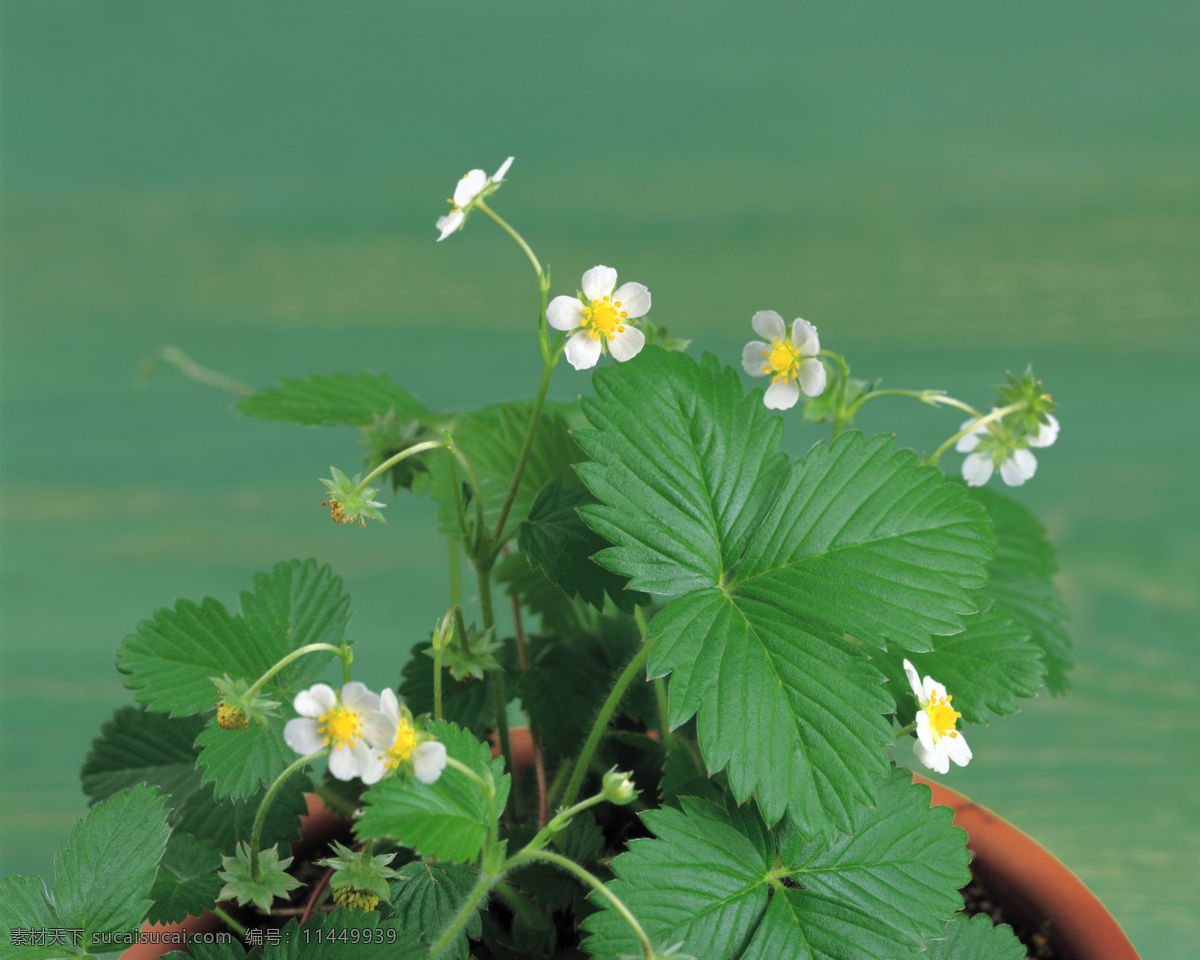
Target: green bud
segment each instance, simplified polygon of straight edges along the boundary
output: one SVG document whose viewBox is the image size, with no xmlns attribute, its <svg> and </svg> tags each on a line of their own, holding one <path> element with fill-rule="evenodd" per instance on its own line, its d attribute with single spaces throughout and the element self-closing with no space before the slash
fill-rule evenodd
<svg viewBox="0 0 1200 960">
<path fill-rule="evenodd" d="M 602 794 L 605 799 L 617 805 L 625 805 L 632 801 L 641 792 L 636 789 L 628 773 L 620 772 L 614 767 L 604 775 L 602 786 Z"/>
</svg>

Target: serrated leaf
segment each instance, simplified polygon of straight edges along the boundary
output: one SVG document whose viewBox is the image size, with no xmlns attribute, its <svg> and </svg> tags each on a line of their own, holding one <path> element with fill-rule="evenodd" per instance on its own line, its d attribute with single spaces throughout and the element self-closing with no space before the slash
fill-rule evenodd
<svg viewBox="0 0 1200 960">
<path fill-rule="evenodd" d="M 929 790 L 908 785 L 906 771 L 880 784 L 881 809 L 857 808 L 854 819 L 854 833 L 808 844 L 786 823 L 774 832 L 767 830 L 752 804 L 737 808 L 728 797 L 723 806 L 688 797 L 681 798 L 681 808 L 647 812 L 642 819 L 658 839 L 636 840 L 612 864 L 616 879 L 608 885 L 640 922 L 658 949 L 682 942 L 681 952 L 710 960 L 775 960 L 781 956 L 839 959 L 919 957 L 925 930 L 941 931 L 938 914 L 947 915 L 961 902 L 956 889 L 968 876 L 964 832 L 950 826 L 950 810 L 929 809 Z M 582 924 L 591 935 L 584 945 L 597 956 L 637 955 L 639 945 L 620 915 L 607 904 Z M 785 883 L 769 896 L 772 876 Z"/>
<path fill-rule="evenodd" d="M 141 783 L 156 785 L 168 798 L 168 803 L 177 812 L 189 795 L 201 786 L 201 773 L 195 768 L 198 751 L 193 744 L 205 725 L 203 716 L 174 718 L 148 711 L 144 705 L 126 705 L 116 710 L 112 718 L 103 725 L 81 770 L 82 788 L 92 804 L 103 800 L 128 787 Z"/>
<path fill-rule="evenodd" d="M 52 960 L 66 956 L 76 956 L 78 951 L 64 951 L 60 945 L 35 944 L 31 932 L 52 929 L 65 926 L 58 918 L 53 902 L 42 879 L 36 875 L 25 877 L 10 875 L 0 880 L 0 960 Z"/>
<path fill-rule="evenodd" d="M 448 765 L 438 780 L 426 785 L 413 778 L 390 777 L 375 785 L 363 797 L 365 810 L 355 826 L 356 834 L 364 838 L 390 837 L 404 846 L 414 847 L 421 855 L 445 861 L 461 862 L 474 860 L 479 854 L 489 823 L 488 807 L 482 789 L 466 775 Z M 502 758 L 492 759 L 489 747 L 481 743 L 468 731 L 445 721 L 433 721 L 428 730 L 445 745 L 448 755 L 463 763 L 481 777 L 492 776 L 496 788 L 495 810 L 503 811 L 510 787 L 510 776 L 505 772 Z"/>
<path fill-rule="evenodd" d="M 211 784 L 190 794 L 179 813 L 173 830 L 208 840 L 222 855 L 234 854 L 239 841 L 249 841 L 255 817 L 266 789 L 245 800 L 217 801 Z M 264 821 L 261 843 L 265 846 L 300 839 L 300 816 L 308 812 L 304 794 L 312 789 L 311 781 L 305 775 L 297 774 L 286 781 L 275 796 Z"/>
<path fill-rule="evenodd" d="M 631 579 L 629 587 L 679 597 L 656 616 L 650 635 L 663 634 L 647 664 L 650 677 L 672 673 L 671 722 L 678 725 L 698 711 L 701 744 L 710 770 L 731 762 L 730 783 L 739 800 L 757 790 L 765 815 L 774 822 L 786 808 L 811 833 L 848 824 L 850 807 L 870 797 L 872 773 L 885 769 L 881 744 L 891 740 L 880 715 L 889 708 L 875 669 L 845 652 L 842 634 L 882 647 L 892 644 L 928 650 L 931 636 L 955 634 L 976 607 L 966 588 L 981 586 L 994 545 L 987 515 L 935 469 L 919 467 L 914 453 L 894 450 L 893 438 L 845 433 L 831 444 L 819 444 L 798 464 L 777 451 L 783 421 L 767 417 L 758 391 L 744 396 L 737 375 L 707 355 L 701 365 L 682 355 L 647 348 L 633 361 L 595 374 L 596 399 L 582 402 L 594 430 L 578 434 L 579 444 L 595 461 L 578 465 L 579 475 L 603 503 L 579 510 L 589 525 L 615 545 L 596 556 L 597 562 Z"/>
<path fill-rule="evenodd" d="M 152 923 L 180 923 L 189 915 L 198 916 L 215 903 L 222 885 L 217 873 L 221 865 L 221 856 L 208 842 L 176 831 L 169 839 L 149 896 L 153 903 L 146 918 Z"/>
<path fill-rule="evenodd" d="M 528 516 L 518 527 L 518 543 L 531 565 L 539 568 L 570 597 L 578 596 L 598 610 L 602 610 L 606 593 L 618 608 L 631 614 L 635 605 L 650 603 L 648 594 L 625 590 L 628 580 L 595 563 L 591 557 L 611 545 L 584 523 L 578 512 L 578 507 L 597 503 L 596 498 L 581 484 L 564 485 L 560 477 L 554 477 L 539 492 L 532 503 Z"/>
<path fill-rule="evenodd" d="M 283 739 L 284 720 L 272 717 L 263 725 L 251 724 L 243 730 L 222 730 L 214 719 L 198 737 L 195 744 L 201 749 L 196 761 L 202 773 L 202 784 L 213 784 L 216 800 L 248 798 L 269 785 L 298 757 Z"/>
<path fill-rule="evenodd" d="M 163 798 L 154 787 L 134 786 L 93 807 L 82 821 L 76 823 L 66 844 L 55 853 L 55 883 L 51 896 L 61 926 L 85 930 L 85 942 L 95 933 L 133 929 L 139 925 L 151 904 L 149 895 L 167 840 L 166 813 Z M 113 883 L 113 877 L 121 877 L 120 883 Z"/>
<path fill-rule="evenodd" d="M 429 410 L 409 392 L 391 381 L 387 375 L 361 372 L 356 374 L 336 373 L 281 380 L 278 385 L 265 388 L 239 401 L 236 406 L 242 414 L 255 418 L 285 421 L 309 425 L 337 425 L 366 426 L 372 424 L 374 415 L 384 416 L 392 410 L 399 419 L 415 419 Z"/>
<path fill-rule="evenodd" d="M 969 919 L 961 912 L 947 925 L 944 938 L 931 940 L 928 946 L 927 960 L 1025 960 L 1027 953 L 1025 946 L 1017 939 L 1011 927 L 1005 924 L 994 925 L 988 916 L 981 914 Z"/>
<path fill-rule="evenodd" d="M 907 724 L 915 714 L 916 704 L 903 668 L 904 658 L 911 661 L 921 677 L 930 676 L 943 685 L 953 698 L 953 706 L 970 723 L 987 723 L 990 711 L 1001 717 L 1018 710 L 1018 698 L 1033 697 L 1043 677 L 1042 651 L 1029 641 L 1029 632 L 1003 610 L 989 609 L 965 619 L 966 631 L 955 636 L 938 639 L 936 649 L 927 653 L 873 652 L 872 659 L 889 680 L 888 688 L 896 700 L 900 723 Z"/>
<path fill-rule="evenodd" d="M 494 531 L 517 465 L 532 411 L 532 405 L 504 403 L 478 411 L 452 428 L 455 444 L 474 469 L 479 482 L 488 531 Z M 522 477 L 499 542 L 505 542 L 514 535 L 518 524 L 527 517 L 535 496 L 552 478 L 558 477 L 568 484 L 576 482 L 571 466 L 585 458 L 571 437 L 565 417 L 557 411 L 547 408 L 542 412 Z M 439 521 L 444 532 L 459 533 L 448 454 L 434 450 L 428 460 L 433 480 L 432 494 L 439 504 Z M 468 478 L 461 466 L 457 471 L 460 482 L 466 482 Z M 472 504 L 467 511 L 468 520 L 474 521 L 475 509 Z"/>
<path fill-rule="evenodd" d="M 558 757 L 571 757 L 587 735 L 598 711 L 612 685 L 610 671 L 598 668 L 595 659 L 580 655 L 579 644 L 541 640 L 531 651 L 530 666 L 518 679 L 517 694 L 529 714 L 531 726 L 541 731 L 543 744 Z"/>
<path fill-rule="evenodd" d="M 581 600 L 571 598 L 559 587 L 550 581 L 541 570 L 532 569 L 522 553 L 514 553 L 501 559 L 495 568 L 495 579 L 505 586 L 507 593 L 516 597 L 524 609 L 540 619 L 543 633 L 570 636 L 593 629 L 599 620 L 597 611 Z"/>
<path fill-rule="evenodd" d="M 428 944 L 435 942 L 466 900 L 479 876 L 473 867 L 459 863 L 415 861 L 405 866 L 391 883 L 392 903 L 403 929 L 420 933 Z M 467 960 L 470 939 L 478 939 L 482 931 L 481 915 L 476 910 L 461 928 L 444 957 Z"/>
<path fill-rule="evenodd" d="M 907 936 L 918 950 L 922 940 L 941 933 L 943 920 L 963 905 L 958 889 L 970 881 L 965 831 L 952 825 L 952 812 L 948 807 L 930 807 L 931 792 L 926 785 L 912 783 L 909 771 L 894 768 L 890 777 L 881 779 L 875 808 L 857 807 L 850 833 L 837 836 L 830 843 L 822 839 L 808 843 L 786 824 L 778 832 L 780 858 L 802 889 L 857 906 Z"/>
<path fill-rule="evenodd" d="M 968 494 L 987 510 L 994 523 L 998 545 L 996 555 L 989 569 L 990 581 L 976 592 L 979 597 L 994 600 L 997 608 L 1010 614 L 1030 632 L 1032 642 L 1045 652 L 1046 685 L 1052 694 L 1064 693 L 1069 687 L 1068 672 L 1071 666 L 1070 650 L 1072 645 L 1066 626 L 1069 616 L 1058 590 L 1051 579 L 1057 568 L 1054 551 L 1037 519 L 1028 509 L 1007 497 L 989 490 L 974 487 Z"/>
<path fill-rule="evenodd" d="M 752 599 L 732 599 L 717 589 L 693 592 L 671 602 L 650 622 L 649 636 L 658 637 L 647 670 L 656 676 L 671 670 L 670 725 L 679 726 L 694 714 L 705 763 L 711 772 L 728 766 L 729 786 L 740 803 L 754 792 L 768 822 L 775 823 L 787 809 L 793 820 L 812 836 L 834 827 L 846 830 L 854 805 L 871 800 L 875 775 L 886 771 L 886 759 L 880 745 L 893 740 L 884 715 L 892 706 L 874 667 L 848 654 L 845 645 L 811 630 L 804 622 L 775 606 Z"/>
</svg>

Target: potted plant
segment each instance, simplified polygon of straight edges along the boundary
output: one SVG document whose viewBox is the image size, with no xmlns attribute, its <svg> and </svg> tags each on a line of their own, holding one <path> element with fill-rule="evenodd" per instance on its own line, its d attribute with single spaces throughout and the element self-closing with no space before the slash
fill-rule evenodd
<svg viewBox="0 0 1200 960">
<path fill-rule="evenodd" d="M 1062 691 L 1069 658 L 1051 548 L 1034 516 L 985 484 L 995 474 L 1010 486 L 1026 483 L 1059 431 L 1054 402 L 1029 370 L 1000 386 L 993 406 L 980 408 L 935 389 L 895 389 L 853 377 L 846 357 L 823 347 L 815 325 L 768 310 L 746 311 L 754 334 L 732 366 L 708 353 L 698 360 L 650 319 L 651 290 L 603 264 L 584 271 L 577 292 L 555 287 L 533 248 L 491 206 L 512 158 L 491 175 L 473 169 L 458 182 L 438 240 L 448 240 L 473 217 L 489 217 L 517 242 L 536 273 L 538 313 L 530 333 L 544 364 L 532 401 L 435 412 L 382 373 L 315 375 L 239 392 L 243 416 L 354 428 L 367 451 L 362 471 L 330 470 L 324 503 L 335 523 L 366 527 L 401 490 L 433 497 L 451 547 L 445 615 L 423 630 L 393 679 L 356 675 L 347 596 L 335 571 L 315 560 L 286 560 L 256 577 L 234 608 L 209 597 L 158 610 L 120 644 L 116 663 L 134 697 L 104 726 L 82 771 L 93 808 L 58 853 L 54 879 L 6 877 L 0 900 L 7 950 L 34 958 L 129 947 L 141 922 L 174 923 L 209 909 L 221 928 L 190 944 L 193 954 L 225 958 L 336 952 L 339 957 L 766 957 L 1021 956 L 1009 928 L 956 916 L 969 875 L 965 834 L 886 751 L 909 750 L 940 775 L 971 760 L 969 726 L 1013 711 L 1043 685 Z M 853 429 L 856 413 L 878 399 L 957 409 L 944 443 L 924 457 Z M 311 793 L 346 818 L 347 833 L 315 849 L 289 848 Z M 778 449 L 786 420 L 830 427 L 799 460 Z M 571 405 L 546 400 L 559 367 L 596 394 Z M 513 705 L 529 720 L 523 740 L 531 772 L 514 780 Z M 965 454 L 959 479 L 938 468 L 950 448 Z M 512 636 L 497 631 L 499 608 L 512 609 Z M 463 613 L 469 594 L 478 594 L 478 621 Z M 742 371 L 768 384 L 747 391 Z"/>
</svg>

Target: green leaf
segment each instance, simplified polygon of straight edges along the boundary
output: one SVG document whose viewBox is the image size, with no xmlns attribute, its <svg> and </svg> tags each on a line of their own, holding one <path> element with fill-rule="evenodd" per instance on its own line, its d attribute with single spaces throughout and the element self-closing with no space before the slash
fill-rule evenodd
<svg viewBox="0 0 1200 960">
<path fill-rule="evenodd" d="M 198 751 L 194 746 L 196 738 L 205 727 L 205 719 L 201 716 L 174 718 L 148 711 L 144 705 L 126 705 L 116 710 L 112 718 L 102 726 L 100 736 L 96 738 L 81 770 L 83 791 L 92 803 L 103 800 L 130 786 L 142 783 L 158 786 L 168 797 L 167 801 L 177 812 L 189 795 L 201 786 L 201 773 L 195 768 Z"/>
<path fill-rule="evenodd" d="M 530 717 L 530 724 L 541 731 L 544 745 L 558 757 L 571 757 L 586 737 L 599 709 L 612 685 L 611 671 L 597 661 L 585 644 L 543 639 L 531 642 L 530 666 L 518 680 L 517 694 Z"/>
<path fill-rule="evenodd" d="M 995 526 L 998 548 L 990 569 L 991 581 L 976 592 L 980 597 L 994 600 L 998 609 L 1009 613 L 1030 632 L 1032 642 L 1045 652 L 1046 686 L 1053 695 L 1065 692 L 1069 686 L 1067 674 L 1071 666 L 1070 650 L 1072 645 L 1065 626 L 1070 616 L 1051 578 L 1057 568 L 1054 551 L 1037 519 L 1028 509 L 1007 497 L 989 490 L 976 488 L 969 491 L 970 497 L 986 508 Z"/>
<path fill-rule="evenodd" d="M 153 903 L 146 918 L 152 923 L 180 923 L 189 915 L 198 916 L 216 902 L 222 885 L 216 873 L 221 865 L 221 857 L 209 842 L 176 831 L 169 839 L 150 895 Z"/>
<path fill-rule="evenodd" d="M 263 725 L 252 724 L 243 730 L 222 730 L 214 721 L 197 737 L 196 744 L 201 750 L 197 762 L 202 772 L 202 784 L 213 783 L 215 799 L 246 799 L 272 783 L 298 757 L 283 739 L 284 720 L 270 717 Z"/>
<path fill-rule="evenodd" d="M 1019 941 L 1009 925 L 994 925 L 986 915 L 981 914 L 969 919 L 960 913 L 947 925 L 944 938 L 930 941 L 927 956 L 928 960 L 1025 960 L 1027 954 L 1025 946 Z"/>
<path fill-rule="evenodd" d="M 210 677 L 226 675 L 255 681 L 286 654 L 308 642 L 340 643 L 348 617 L 349 598 L 341 592 L 341 579 L 333 576 L 328 567 L 317 568 L 315 562 L 294 560 L 276 565 L 271 574 L 256 576 L 254 593 L 242 593 L 243 614 L 233 615 L 217 600 L 205 597 L 201 603 L 179 600 L 174 610 L 158 609 L 153 620 L 140 623 L 136 634 L 127 637 L 118 651 L 117 668 L 130 676 L 126 683 L 150 709 L 178 716 L 197 713 L 213 707 L 216 689 Z M 283 692 L 288 682 L 325 666 L 332 655 L 322 652 L 311 655 L 314 663 L 297 667 L 292 676 L 274 677 L 272 684 Z"/>
<path fill-rule="evenodd" d="M 943 685 L 953 698 L 953 706 L 970 723 L 987 723 L 990 711 L 1001 717 L 1018 710 L 1018 698 L 1033 697 L 1044 675 L 1041 650 L 1029 641 L 1029 632 L 1004 611 L 988 609 L 965 619 L 966 631 L 953 637 L 939 638 L 936 649 L 927 653 L 872 653 L 873 661 L 889 679 L 888 689 L 896 699 L 900 723 L 907 724 L 915 714 L 916 703 L 902 665 L 907 657 L 922 677 L 930 676 Z"/>
<path fill-rule="evenodd" d="M 163 798 L 154 787 L 134 786 L 94 806 L 84 819 L 74 825 L 68 840 L 55 854 L 55 885 L 49 892 L 39 877 L 8 877 L 0 885 L 0 925 L 8 933 L 15 929 L 63 928 L 82 931 L 82 945 L 89 945 L 96 934 L 136 929 L 152 903 L 149 896 L 168 836 Z M 11 955 L 24 957 L 71 956 L 79 952 L 58 947 L 50 953 L 22 950 Z"/>
<path fill-rule="evenodd" d="M 266 789 L 262 790 L 249 799 L 217 801 L 211 784 L 190 795 L 180 810 L 174 830 L 207 840 L 222 854 L 233 854 L 239 841 L 249 841 L 253 822 Z M 313 788 L 307 776 L 297 774 L 286 781 L 274 798 L 265 818 L 261 842 L 265 846 L 300 839 L 300 816 L 308 812 L 304 794 Z"/>
<path fill-rule="evenodd" d="M 46 946 L 44 938 L 33 939 L 33 933 L 63 927 L 44 883 L 37 875 L 26 877 L 10 875 L 0 880 L 0 960 L 49 960 L 78 954 L 78 950 L 66 950 L 56 942 Z"/>
<path fill-rule="evenodd" d="M 373 374 L 361 372 L 353 375 L 338 373 L 281 380 L 278 385 L 265 388 L 239 401 L 236 406 L 242 414 L 255 418 L 286 421 L 308 425 L 338 425 L 365 426 L 373 424 L 374 415 L 384 416 L 392 410 L 399 419 L 414 419 L 428 412 L 427 408 L 405 389 L 393 383 L 386 374 Z"/>
<path fill-rule="evenodd" d="M 911 785 L 904 770 L 879 784 L 880 808 L 857 807 L 851 833 L 807 844 L 789 823 L 769 832 L 752 804 L 738 808 L 728 796 L 723 806 L 688 797 L 680 798 L 681 807 L 647 812 L 642 819 L 658 839 L 634 842 L 612 865 L 617 878 L 608 885 L 639 920 L 658 950 L 680 942 L 684 953 L 710 960 L 772 960 L 781 956 L 837 959 L 920 957 L 925 932 L 941 933 L 940 919 L 962 903 L 956 888 L 969 877 L 963 831 L 950 827 L 950 810 L 929 807 L 929 789 Z M 591 936 L 585 946 L 596 955 L 638 954 L 638 943 L 619 914 L 603 901 L 603 908 L 582 923 Z"/>
<path fill-rule="evenodd" d="M 518 543 L 532 567 L 538 567 L 571 598 L 578 596 L 598 610 L 603 609 L 605 593 L 624 612 L 631 614 L 635 605 L 650 603 L 649 595 L 625 589 L 628 579 L 617 575 L 593 562 L 592 556 L 611 545 L 585 524 L 578 513 L 578 507 L 597 503 L 596 498 L 581 484 L 563 485 L 561 477 L 555 477 L 538 492 L 527 517 L 518 528 Z"/>
<path fill-rule="evenodd" d="M 463 773 L 448 765 L 436 782 L 426 785 L 414 778 L 388 777 L 364 794 L 365 811 L 355 826 L 356 833 L 363 838 L 391 837 L 402 845 L 414 847 L 420 855 L 440 860 L 459 862 L 474 860 L 480 852 L 489 824 L 488 808 L 482 788 Z M 433 721 L 428 730 L 445 745 L 448 754 L 485 779 L 490 775 L 494 780 L 496 792 L 495 807 L 497 812 L 503 810 L 511 782 L 501 758 L 492 759 L 489 747 L 477 741 L 470 732 L 445 721 Z"/>
<path fill-rule="evenodd" d="M 397 879 L 392 882 L 392 903 L 403 929 L 420 933 L 429 945 L 435 942 L 466 900 L 478 878 L 478 872 L 471 866 L 456 863 L 415 861 L 405 866 Z M 469 949 L 468 938 L 478 939 L 482 931 L 481 915 L 476 910 L 461 929 L 444 956 L 462 960 L 467 960 Z"/>
<path fill-rule="evenodd" d="M 758 391 L 744 396 L 737 374 L 707 355 L 701 365 L 680 354 L 647 348 L 633 361 L 595 374 L 596 399 L 582 402 L 594 430 L 578 434 L 579 444 L 595 462 L 579 464 L 577 471 L 602 504 L 579 509 L 587 524 L 615 545 L 596 556 L 597 562 L 630 579 L 630 588 L 680 596 L 656 616 L 650 632 L 660 637 L 646 669 L 650 677 L 671 673 L 670 714 L 674 726 L 697 714 L 701 745 L 711 771 L 730 763 L 730 784 L 739 801 L 756 792 L 767 820 L 778 820 L 785 808 L 810 834 L 848 825 L 852 805 L 871 799 L 872 775 L 887 768 L 881 745 L 891 739 L 881 715 L 891 708 L 875 668 L 849 652 L 844 633 L 880 647 L 930 648 L 930 637 L 956 634 L 976 607 L 966 588 L 981 586 L 994 545 L 987 515 L 935 469 L 920 467 L 911 451 L 895 451 L 892 438 L 845 433 L 831 444 L 818 444 L 797 464 L 777 451 L 783 420 L 767 417 Z"/>
<path fill-rule="evenodd" d="M 479 481 L 488 531 L 494 531 L 517 465 L 532 411 L 531 403 L 501 404 L 478 411 L 452 429 L 455 444 L 474 469 Z M 567 483 L 577 483 L 570 466 L 585 458 L 571 437 L 566 419 L 559 411 L 548 408 L 542 412 L 522 477 L 499 542 L 505 542 L 514 535 L 518 524 L 526 518 L 536 495 L 552 478 L 558 477 Z M 448 453 L 433 451 L 429 458 L 430 471 L 433 476 L 433 495 L 439 504 L 439 520 L 444 532 L 459 533 Z M 460 482 L 466 483 L 469 475 L 459 466 L 457 473 Z M 475 519 L 475 507 L 471 504 L 466 511 L 468 521 Z"/>
<path fill-rule="evenodd" d="M 540 569 L 532 569 L 526 557 L 520 553 L 514 553 L 501 559 L 495 568 L 496 581 L 504 585 L 509 594 L 517 597 L 523 609 L 541 620 L 542 632 L 569 636 L 594 629 L 599 620 L 597 611 L 581 600 L 571 598 L 559 587 L 550 581 Z"/>
</svg>

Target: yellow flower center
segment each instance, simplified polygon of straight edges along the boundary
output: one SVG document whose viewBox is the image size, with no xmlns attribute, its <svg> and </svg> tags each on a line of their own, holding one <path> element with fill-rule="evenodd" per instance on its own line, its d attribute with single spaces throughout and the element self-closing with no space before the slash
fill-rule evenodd
<svg viewBox="0 0 1200 960">
<path fill-rule="evenodd" d="M 948 694 L 942 699 L 935 691 L 929 703 L 925 708 L 930 720 L 933 732 L 936 737 L 948 736 L 954 739 L 957 735 L 955 728 L 957 719 L 962 715 L 953 709 L 950 704 L 952 696 Z"/>
<path fill-rule="evenodd" d="M 798 378 L 798 371 L 800 359 L 799 351 L 787 340 L 776 337 L 773 341 L 773 346 L 771 350 L 761 352 L 767 361 L 763 368 L 763 374 L 773 374 L 772 382 L 782 382 L 787 383 L 789 379 Z"/>
<path fill-rule="evenodd" d="M 393 746 L 389 749 L 386 763 L 388 767 L 395 767 L 402 761 L 407 760 L 415 749 L 416 743 L 415 731 L 406 719 L 402 717 L 399 722 L 396 736 Z"/>
<path fill-rule="evenodd" d="M 357 713 L 342 706 L 338 706 L 318 718 L 318 730 L 326 747 L 333 743 L 335 750 L 351 744 L 362 737 L 362 723 Z"/>
<path fill-rule="evenodd" d="M 621 309 L 622 305 L 620 301 L 610 302 L 610 297 L 606 296 L 599 300 L 592 300 L 590 306 L 585 306 L 584 313 L 583 326 L 592 328 L 591 333 L 592 339 L 599 341 L 603 336 L 611 341 L 617 332 L 624 332 L 626 328 L 621 321 L 628 318 L 628 312 Z"/>
</svg>

